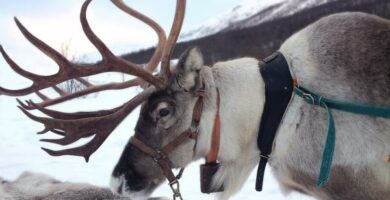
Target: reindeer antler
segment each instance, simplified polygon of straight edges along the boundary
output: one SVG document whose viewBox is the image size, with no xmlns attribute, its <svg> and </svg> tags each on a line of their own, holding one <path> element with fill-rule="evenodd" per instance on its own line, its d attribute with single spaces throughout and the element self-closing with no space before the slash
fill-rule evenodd
<svg viewBox="0 0 390 200">
<path fill-rule="evenodd" d="M 0 45 L 1 54 L 14 71 L 23 76 L 33 81 L 33 86 L 19 90 L 10 90 L 0 87 L 0 94 L 3 94 L 11 96 L 17 96 L 26 95 L 57 84 L 70 79 L 88 76 L 106 72 L 120 72 L 140 77 L 144 80 L 154 85 L 158 88 L 162 88 L 164 85 L 162 80 L 154 76 L 149 72 L 145 70 L 139 65 L 130 62 L 115 56 L 107 47 L 93 32 L 90 27 L 86 18 L 86 10 L 91 1 L 92 0 L 87 0 L 82 7 L 80 17 L 83 29 L 87 37 L 100 53 L 103 59 L 101 62 L 94 64 L 73 64 L 58 52 L 31 34 L 20 22 L 16 17 L 15 21 L 18 27 L 23 34 L 31 43 L 56 62 L 59 67 L 59 71 L 54 75 L 42 77 L 24 70 L 15 63 L 8 55 Z M 159 63 L 155 61 L 161 59 L 162 49 L 165 45 L 165 35 L 161 27 L 157 26 L 155 30 L 158 30 L 159 42 L 156 52 L 149 63 L 148 70 L 154 70 Z M 147 19 L 135 14 L 133 16 L 143 21 Z"/>
<path fill-rule="evenodd" d="M 115 5 L 123 11 L 145 23 L 152 28 L 158 34 L 159 41 L 155 51 L 146 68 L 144 69 L 139 65 L 123 59 L 114 55 L 101 40 L 97 37 L 91 29 L 86 18 L 86 12 L 91 0 L 86 0 L 81 9 L 80 18 L 83 29 L 87 37 L 100 53 L 103 59 L 99 62 L 94 64 L 78 64 L 72 63 L 55 50 L 33 35 L 15 18 L 15 22 L 22 33 L 31 43 L 56 62 L 59 67 L 59 71 L 56 74 L 48 76 L 40 76 L 24 70 L 15 63 L 4 50 L 0 45 L 0 51 L 6 61 L 15 72 L 33 81 L 33 84 L 29 87 L 17 90 L 11 90 L 0 87 L 0 94 L 11 96 L 23 96 L 34 92 L 44 101 L 40 103 L 35 103 L 27 100 L 25 104 L 18 100 L 20 109 L 31 119 L 44 124 L 45 128 L 38 133 L 41 134 L 51 131 L 64 137 L 60 139 L 43 139 L 41 141 L 64 145 L 68 145 L 82 138 L 94 136 L 92 140 L 86 144 L 79 147 L 55 151 L 43 148 L 47 153 L 53 156 L 69 155 L 82 156 L 88 161 L 90 155 L 96 151 L 105 140 L 124 118 L 151 95 L 155 91 L 166 87 L 170 73 L 169 61 L 179 34 L 184 17 L 186 0 L 177 0 L 176 12 L 173 25 L 167 43 L 165 33 L 161 27 L 154 21 L 124 4 L 122 0 L 111 0 Z M 153 85 L 151 86 L 121 106 L 110 110 L 104 110 L 92 112 L 86 112 L 66 113 L 44 108 L 47 106 L 56 104 L 87 94 L 110 89 L 120 89 L 140 85 L 144 80 Z M 119 72 L 136 76 L 137 78 L 121 83 L 114 83 L 96 86 L 81 78 L 106 72 Z M 56 85 L 64 81 L 74 79 L 86 86 L 86 89 L 73 93 L 67 93 L 58 88 Z M 54 99 L 50 99 L 39 91 L 43 89 L 51 87 L 59 93 L 61 97 Z M 37 109 L 51 118 L 42 117 L 38 117 L 28 112 L 27 109 Z M 162 60 L 161 71 L 157 77 L 152 74 L 157 67 Z"/>
</svg>

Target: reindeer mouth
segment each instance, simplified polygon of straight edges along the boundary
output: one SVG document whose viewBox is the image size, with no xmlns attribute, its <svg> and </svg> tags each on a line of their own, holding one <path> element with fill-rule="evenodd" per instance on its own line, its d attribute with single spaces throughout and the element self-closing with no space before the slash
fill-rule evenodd
<svg viewBox="0 0 390 200">
<path fill-rule="evenodd" d="M 118 194 L 122 194 L 124 190 L 124 185 L 125 187 L 124 183 L 123 178 L 124 180 L 123 176 L 121 176 L 118 178 L 112 177 L 110 183 L 110 188 L 113 193 Z"/>
</svg>

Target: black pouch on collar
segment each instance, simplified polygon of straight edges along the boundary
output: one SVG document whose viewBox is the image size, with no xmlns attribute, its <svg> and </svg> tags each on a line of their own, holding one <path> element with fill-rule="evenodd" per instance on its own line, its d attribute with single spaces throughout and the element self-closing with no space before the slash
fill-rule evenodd
<svg viewBox="0 0 390 200">
<path fill-rule="evenodd" d="M 211 163 L 202 164 L 200 167 L 200 174 L 201 192 L 209 194 L 210 193 L 220 192 L 224 191 L 224 187 L 222 186 L 219 188 L 215 189 L 211 188 L 211 186 L 212 180 L 215 174 L 218 170 L 220 166 L 220 164 L 215 162 Z"/>
</svg>

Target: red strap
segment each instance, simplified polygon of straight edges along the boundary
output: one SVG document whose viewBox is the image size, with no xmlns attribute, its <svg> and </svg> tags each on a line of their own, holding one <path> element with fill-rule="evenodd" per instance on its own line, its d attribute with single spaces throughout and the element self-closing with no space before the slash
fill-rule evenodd
<svg viewBox="0 0 390 200">
<path fill-rule="evenodd" d="M 218 155 L 219 151 L 220 143 L 220 130 L 221 126 L 220 117 L 220 96 L 218 88 L 217 90 L 217 108 L 216 115 L 214 121 L 213 130 L 212 135 L 211 148 L 206 158 L 206 162 L 209 163 L 215 163 L 217 160 Z"/>
</svg>

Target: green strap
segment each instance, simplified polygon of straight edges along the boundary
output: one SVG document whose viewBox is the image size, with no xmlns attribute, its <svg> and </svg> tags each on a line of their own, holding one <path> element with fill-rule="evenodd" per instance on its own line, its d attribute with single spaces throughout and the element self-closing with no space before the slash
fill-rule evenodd
<svg viewBox="0 0 390 200">
<path fill-rule="evenodd" d="M 328 124 L 328 128 L 326 140 L 322 157 L 320 172 L 317 182 L 317 186 L 322 187 L 328 181 L 330 174 L 333 157 L 335 146 L 336 132 L 335 128 L 334 119 L 330 108 L 332 108 L 348 112 L 359 114 L 363 114 L 378 117 L 390 118 L 390 107 L 381 106 L 366 104 L 361 104 L 346 102 L 339 101 L 325 98 L 310 91 L 300 86 L 294 86 L 294 93 L 303 98 L 305 102 L 313 105 L 317 105 L 323 107 L 327 112 Z"/>
</svg>

